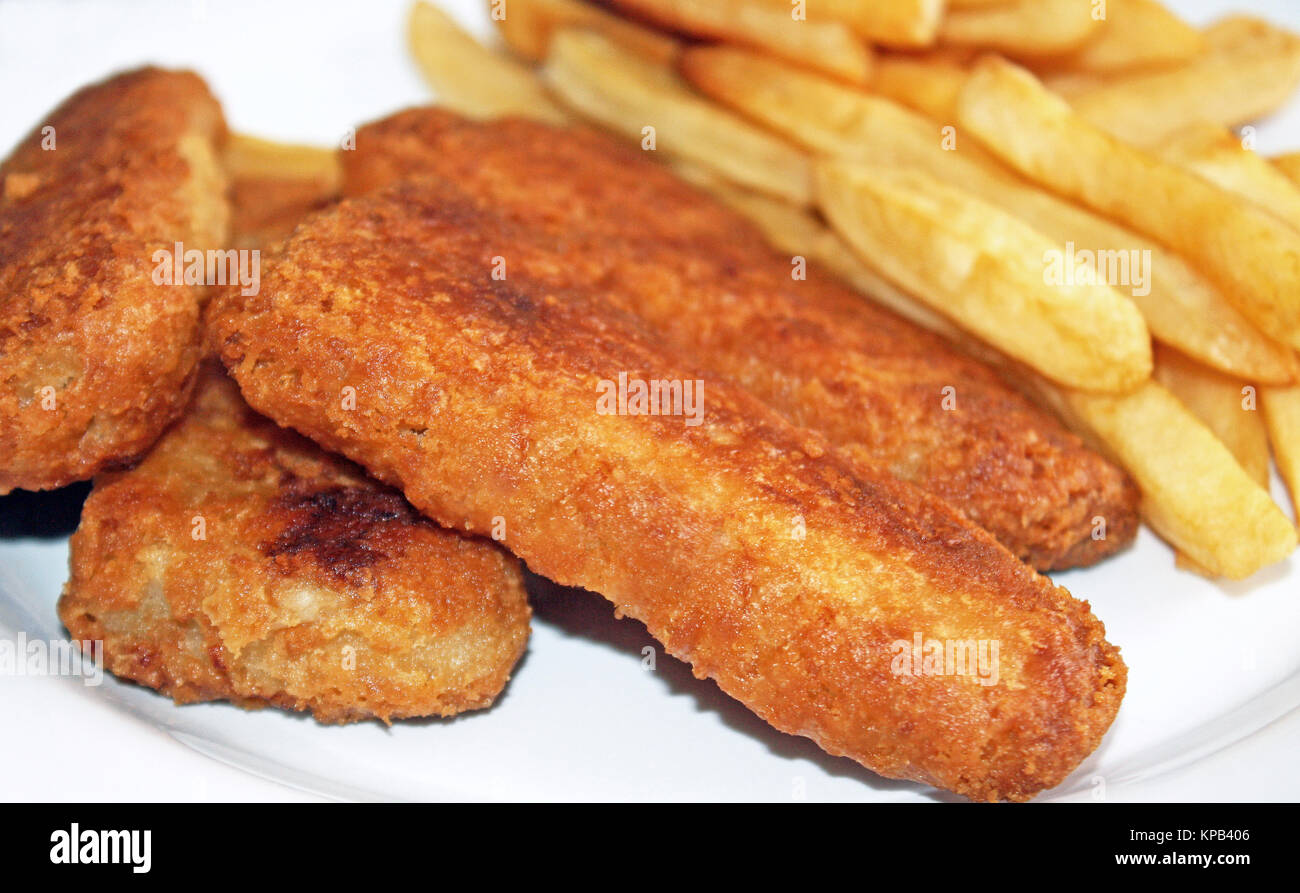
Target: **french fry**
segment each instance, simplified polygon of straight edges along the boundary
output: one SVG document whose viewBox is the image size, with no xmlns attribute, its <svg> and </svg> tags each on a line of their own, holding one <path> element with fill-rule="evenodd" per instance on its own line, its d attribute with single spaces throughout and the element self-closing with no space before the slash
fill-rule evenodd
<svg viewBox="0 0 1300 893">
<path fill-rule="evenodd" d="M 967 65 L 954 55 L 940 51 L 921 54 L 881 54 L 877 56 L 871 79 L 867 86 L 870 91 L 942 122 L 955 124 L 958 100 L 968 77 Z"/>
<path fill-rule="evenodd" d="M 829 19 L 800 21 L 793 18 L 789 7 L 775 9 L 747 0 L 613 0 L 614 6 L 659 25 L 691 35 L 755 47 L 801 65 L 825 72 L 848 81 L 862 83 L 869 77 L 872 60 L 870 48 L 843 23 Z"/>
<path fill-rule="evenodd" d="M 413 5 L 408 22 L 408 39 L 410 50 L 425 79 L 438 95 L 441 104 L 468 117 L 486 119 L 507 115 L 520 115 L 558 124 L 567 122 L 570 118 L 550 97 L 528 67 L 505 55 L 482 45 L 439 8 L 422 0 Z"/>
<path fill-rule="evenodd" d="M 890 101 L 747 50 L 720 46 L 691 48 L 682 55 L 681 68 L 688 80 L 706 95 L 762 123 L 816 153 L 883 166 L 909 167 L 968 191 L 1014 215 L 1056 241 L 1059 254 L 1065 254 L 1070 244 L 1096 253 L 1098 270 L 1128 258 L 1131 268 L 1129 292 L 1146 319 L 1153 336 L 1226 373 L 1253 381 L 1288 385 L 1298 374 L 1293 352 L 1263 335 L 1203 276 L 1175 254 L 1148 239 L 1015 177 L 969 138 L 946 149 L 940 124 Z M 1146 275 L 1139 275 L 1146 256 L 1150 258 Z"/>
<path fill-rule="evenodd" d="M 808 21 L 828 20 L 842 22 L 866 41 L 887 46 L 911 48 L 929 46 L 934 43 L 946 9 L 946 0 L 814 0 L 807 8 Z M 766 5 L 789 17 L 792 9 L 791 0 L 759 0 Z"/>
<path fill-rule="evenodd" d="M 1225 190 L 1248 200 L 1270 211 L 1296 229 L 1300 231 L 1300 189 L 1286 174 L 1245 146 L 1240 138 L 1226 129 L 1210 124 L 1198 124 L 1175 133 L 1157 151 L 1166 160 L 1190 170 Z"/>
<path fill-rule="evenodd" d="M 248 180 L 261 179 L 306 180 L 320 183 L 323 191 L 338 192 L 342 178 L 342 168 L 336 151 L 328 148 L 275 142 L 256 137 L 235 133 L 226 142 L 224 164 L 231 178 Z"/>
<path fill-rule="evenodd" d="M 548 82 L 567 104 L 584 116 L 624 136 L 643 142 L 652 132 L 657 150 L 704 167 L 738 184 L 803 205 L 812 203 L 811 166 L 807 156 L 786 142 L 698 96 L 687 87 L 673 71 L 633 55 L 595 32 L 565 29 L 554 34 L 543 71 Z"/>
<path fill-rule="evenodd" d="M 1275 157 L 1272 161 L 1274 167 L 1287 177 L 1291 181 L 1293 185 L 1300 186 L 1300 153 L 1293 153 Z"/>
<path fill-rule="evenodd" d="M 1039 397 L 1054 408 L 1078 432 L 1125 468 L 1140 486 L 1144 518 L 1156 532 L 1211 575 L 1241 580 L 1288 556 L 1296 547 L 1296 529 L 1265 491 L 1246 472 L 1223 443 L 1173 395 L 1160 384 L 1152 380 L 1130 394 L 1116 396 L 1085 393 L 1038 385 Z"/>
<path fill-rule="evenodd" d="M 970 347 L 975 341 L 946 318 L 900 290 L 858 258 L 840 236 L 826 226 L 806 209 L 737 187 L 693 166 L 673 165 L 678 174 L 723 202 L 755 224 L 772 247 L 780 252 L 803 257 L 820 265 L 852 285 L 864 296 L 920 326 L 936 333 L 959 345 Z"/>
<path fill-rule="evenodd" d="M 1105 20 L 1094 34 L 1077 50 L 1049 60 L 1047 64 L 1051 69 L 1105 74 L 1186 62 L 1195 58 L 1206 46 L 1202 33 L 1184 21 L 1156 0 L 1107 0 Z"/>
<path fill-rule="evenodd" d="M 1152 373 L 1149 332 L 1135 304 L 1107 285 L 1047 284 L 1042 273 L 1044 254 L 1054 247 L 1047 238 L 995 206 L 913 170 L 866 166 L 825 159 L 816 168 L 818 204 L 834 228 L 869 265 L 961 326 L 1056 382 L 1088 390 L 1121 391 L 1135 387 Z"/>
<path fill-rule="evenodd" d="M 1195 263 L 1263 332 L 1292 347 L 1300 346 L 1300 234 L 1267 211 L 1247 203 L 1191 173 L 1126 144 L 1087 123 L 1062 100 L 1044 88 L 1029 72 L 990 56 L 977 65 L 960 98 L 960 117 L 964 126 L 1023 175 L 1154 238 Z"/>
<path fill-rule="evenodd" d="M 1266 489 L 1269 484 L 1269 455 L 1268 434 L 1258 406 L 1258 393 L 1255 387 L 1212 370 L 1170 349 L 1157 346 L 1155 354 L 1155 378 L 1176 397 L 1222 441 L 1255 482 Z"/>
<path fill-rule="evenodd" d="M 1300 385 L 1287 388 L 1262 388 L 1261 393 L 1261 404 L 1274 455 L 1279 471 L 1289 490 L 1293 510 L 1300 521 Z"/>
<path fill-rule="evenodd" d="M 1147 146 L 1157 145 L 1168 135 L 1200 121 L 1233 128 L 1267 116 L 1286 102 L 1300 83 L 1300 38 L 1265 21 L 1246 17 L 1230 17 L 1205 30 L 1206 49 L 1196 58 L 1183 66 L 1110 78 L 1103 85 L 1070 97 L 1076 111 L 1088 121 L 1125 140 Z"/>
<path fill-rule="evenodd" d="M 1094 5 L 1087 0 L 1009 0 L 1003 5 L 951 9 L 939 29 L 939 41 L 944 44 L 992 49 L 1020 59 L 1052 57 L 1081 48 L 1099 29 L 1102 21 L 1093 15 Z"/>
<path fill-rule="evenodd" d="M 681 49 L 681 42 L 667 34 L 638 24 L 585 0 L 510 0 L 500 18 L 494 18 L 494 23 L 507 46 L 515 53 L 530 61 L 541 62 L 546 56 L 551 36 L 558 28 L 579 27 L 598 32 L 627 49 L 657 63 L 672 65 Z"/>
</svg>

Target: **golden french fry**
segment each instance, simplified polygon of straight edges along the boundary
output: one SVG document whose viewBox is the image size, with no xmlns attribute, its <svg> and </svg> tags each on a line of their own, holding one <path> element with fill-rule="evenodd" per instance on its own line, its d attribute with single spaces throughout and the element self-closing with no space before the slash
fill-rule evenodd
<svg viewBox="0 0 1300 893">
<path fill-rule="evenodd" d="M 1172 134 L 1158 149 L 1158 154 L 1166 160 L 1190 170 L 1225 190 L 1265 208 L 1300 231 L 1300 189 L 1285 173 L 1244 145 L 1242 139 L 1227 129 L 1210 124 L 1198 124 Z"/>
<path fill-rule="evenodd" d="M 1258 405 L 1258 392 L 1254 386 L 1223 375 L 1190 359 L 1171 349 L 1158 346 L 1155 353 L 1155 378 L 1176 397 L 1222 441 L 1254 481 L 1267 490 L 1269 483 L 1269 456 L 1268 435 Z"/>
<path fill-rule="evenodd" d="M 922 327 L 934 332 L 963 347 L 972 348 L 976 342 L 946 318 L 900 290 L 858 258 L 843 240 L 806 209 L 737 187 L 697 168 L 673 165 L 677 173 L 703 190 L 709 192 L 756 225 L 773 249 L 793 256 L 801 256 L 820 265 L 852 285 L 864 296 Z"/>
<path fill-rule="evenodd" d="M 1109 286 L 1065 283 L 1049 284 L 1043 274 L 1043 256 L 1054 248 L 1052 241 L 995 206 L 914 170 L 865 166 L 825 159 L 816 166 L 818 204 L 834 228 L 869 265 L 964 328 L 1058 383 L 1091 390 L 1118 391 L 1134 388 L 1151 374 L 1152 363 L 1149 332 L 1135 304 Z"/>
<path fill-rule="evenodd" d="M 1107 0 L 1105 20 L 1089 40 L 1075 51 L 1050 59 L 1046 63 L 1051 69 L 1105 74 L 1186 62 L 1196 57 L 1206 47 L 1202 33 L 1184 21 L 1157 0 Z"/>
<path fill-rule="evenodd" d="M 941 51 L 921 54 L 881 54 L 877 56 L 868 90 L 944 123 L 955 123 L 958 99 L 968 77 L 965 61 Z"/>
<path fill-rule="evenodd" d="M 963 125 L 1022 174 L 1166 244 L 1198 266 L 1263 332 L 1293 347 L 1300 345 L 1300 233 L 1267 211 L 1240 200 L 1196 175 L 1126 144 L 1089 124 L 1024 70 L 993 56 L 979 62 L 960 98 L 960 115 Z"/>
<path fill-rule="evenodd" d="M 494 18 L 494 22 L 505 43 L 517 54 L 533 62 L 541 62 L 545 58 L 552 33 L 560 28 L 579 27 L 596 31 L 629 50 L 661 64 L 673 64 L 681 48 L 681 42 L 669 35 L 638 24 L 585 0 L 510 0 L 500 18 Z"/>
<path fill-rule="evenodd" d="M 689 81 L 706 95 L 762 123 L 816 153 L 883 166 L 914 168 L 992 203 L 1057 241 L 1058 256 L 1083 259 L 1088 251 L 1099 274 L 1117 274 L 1112 284 L 1123 283 L 1146 319 L 1153 336 L 1226 373 L 1254 381 L 1288 385 L 1298 374 L 1293 351 L 1264 336 L 1203 276 L 1180 257 L 1148 239 L 1015 177 L 970 139 L 959 141 L 956 131 L 946 132 L 938 123 L 887 100 L 744 49 L 714 46 L 693 48 L 682 54 L 681 69 Z"/>
<path fill-rule="evenodd" d="M 653 139 L 657 150 L 704 167 L 736 183 L 801 204 L 811 204 L 811 164 L 806 155 L 784 141 L 698 96 L 671 70 L 638 57 L 594 32 L 564 29 L 554 35 L 543 71 L 546 79 L 564 101 L 581 114 L 614 131 L 638 141 Z"/>
<path fill-rule="evenodd" d="M 1291 153 L 1273 158 L 1272 162 L 1276 169 L 1286 176 L 1294 185 L 1300 186 L 1300 153 Z"/>
<path fill-rule="evenodd" d="M 1282 477 L 1288 486 L 1293 510 L 1300 521 L 1300 385 L 1287 388 L 1262 388 L 1261 393 L 1261 404 L 1275 459 Z"/>
<path fill-rule="evenodd" d="M 1077 112 L 1088 121 L 1127 141 L 1149 146 L 1158 144 L 1169 134 L 1199 121 L 1232 128 L 1266 116 L 1285 103 L 1300 83 L 1300 38 L 1265 21 L 1246 17 L 1232 17 L 1218 22 L 1205 31 L 1206 48 L 1197 58 L 1176 67 L 1109 78 L 1103 85 L 1069 97 Z"/>
<path fill-rule="evenodd" d="M 1101 19 L 1094 17 L 1094 5 L 1086 0 L 1009 0 L 1006 4 L 972 8 L 956 8 L 949 11 L 939 29 L 939 41 L 944 44 L 985 48 L 998 51 L 1017 58 L 1046 58 L 1077 50 L 1100 29 Z"/>
<path fill-rule="evenodd" d="M 319 182 L 325 191 L 338 192 L 343 174 L 336 150 L 320 147 L 276 142 L 235 132 L 227 141 L 224 156 L 224 162 L 231 179 L 268 179 L 309 180 Z"/>
<path fill-rule="evenodd" d="M 435 91 L 441 104 L 468 117 L 481 119 L 510 115 L 521 115 L 553 123 L 565 123 L 569 117 L 550 97 L 528 67 L 509 57 L 483 46 L 439 8 L 421 0 L 412 7 L 408 25 L 408 39 L 411 52 L 426 80 Z"/>
<path fill-rule="evenodd" d="M 1154 530 L 1211 575 L 1243 580 L 1267 565 L 1285 559 L 1296 546 L 1296 530 L 1266 491 L 1244 470 L 1225 445 L 1170 392 L 1153 380 L 1127 395 L 1100 395 L 1040 386 L 1038 394 L 1074 428 L 1128 471 L 1141 488 L 1144 517 Z"/>
<path fill-rule="evenodd" d="M 614 6 L 662 26 L 695 36 L 737 43 L 758 48 L 796 63 L 854 82 L 862 83 L 869 77 L 872 59 L 871 49 L 844 24 L 829 18 L 800 21 L 792 17 L 790 7 L 776 9 L 746 0 L 612 0 Z"/>
<path fill-rule="evenodd" d="M 814 0 L 806 9 L 807 21 L 831 20 L 844 23 L 863 39 L 876 44 L 898 47 L 925 47 L 934 43 L 945 12 L 946 0 Z M 771 8 L 787 16 L 791 16 L 792 6 L 790 0 L 760 0 L 761 4 Z"/>
</svg>

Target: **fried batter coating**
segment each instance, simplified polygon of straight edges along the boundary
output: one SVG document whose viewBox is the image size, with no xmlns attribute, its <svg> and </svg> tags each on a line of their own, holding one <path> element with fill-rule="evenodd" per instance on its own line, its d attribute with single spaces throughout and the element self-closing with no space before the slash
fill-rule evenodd
<svg viewBox="0 0 1300 893">
<path fill-rule="evenodd" d="M 217 150 L 226 130 L 220 106 L 196 74 L 147 68 L 123 74 L 76 92 L 35 129 L 0 167 L 0 456 L 0 495 L 14 488 L 50 489 L 93 476 L 99 470 L 129 462 L 145 451 L 185 408 L 198 358 L 198 318 L 203 285 L 156 284 L 154 252 L 182 243 L 187 250 L 222 247 L 228 234 L 228 210 Z"/>
<path fill-rule="evenodd" d="M 254 414 L 222 372 L 205 370 L 191 411 L 161 439 L 136 470 L 99 476 L 71 543 L 71 576 L 59 605 L 59 615 L 74 639 L 103 640 L 106 666 L 115 674 L 161 691 L 180 703 L 224 698 L 248 707 L 266 704 L 311 712 L 323 723 L 453 714 L 490 705 L 502 690 L 527 643 L 530 616 L 518 561 L 493 544 L 445 530 L 417 514 L 397 492 L 376 483 L 352 464 Z"/>
<path fill-rule="evenodd" d="M 506 210 L 439 181 L 404 184 L 341 204 L 304 222 L 265 268 L 258 296 L 218 291 L 210 308 L 210 337 L 253 407 L 361 463 L 442 524 L 479 533 L 502 529 L 507 547 L 554 582 L 600 591 L 623 613 L 640 619 L 663 645 L 779 729 L 810 737 L 831 753 L 848 756 L 884 775 L 919 780 L 979 799 L 1024 799 L 1059 782 L 1096 746 L 1117 711 L 1127 679 L 1124 664 L 1088 607 L 1028 568 L 984 531 L 935 496 L 841 455 L 818 433 L 795 427 L 746 391 L 695 366 L 607 297 L 611 284 L 557 288 L 524 263 L 495 278 L 496 259 L 537 237 Z M 918 634 L 928 639 L 998 642 L 996 685 L 953 673 L 901 672 L 895 654 Z M 680 415 L 601 412 L 601 396 L 622 372 L 635 379 L 703 383 L 700 425 Z"/>
<path fill-rule="evenodd" d="M 805 281 L 792 280 L 790 259 L 773 254 L 749 223 L 626 147 L 591 131 L 558 129 L 528 121 L 470 122 L 439 109 L 414 109 L 364 127 L 358 133 L 356 151 L 344 154 L 346 192 L 356 195 L 414 174 L 440 177 L 498 204 L 548 235 L 541 257 L 527 258 L 512 245 L 500 246 L 507 263 L 523 265 L 561 286 L 599 282 L 625 309 L 636 313 L 693 358 L 740 383 L 795 423 L 818 429 L 840 448 L 948 500 L 1034 567 L 1046 570 L 1094 563 L 1132 542 L 1138 526 L 1138 490 L 1126 475 L 981 365 L 814 269 Z M 1105 519 L 1105 537 L 1094 538 L 1097 517 Z"/>
</svg>

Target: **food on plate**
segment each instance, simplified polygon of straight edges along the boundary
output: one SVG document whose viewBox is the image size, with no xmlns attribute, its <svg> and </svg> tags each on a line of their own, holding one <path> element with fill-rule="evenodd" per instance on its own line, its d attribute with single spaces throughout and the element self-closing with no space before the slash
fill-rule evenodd
<svg viewBox="0 0 1300 893">
<path fill-rule="evenodd" d="M 1187 170 L 1164 161 L 1095 128 L 1037 82 L 1029 72 L 991 56 L 980 63 L 960 96 L 962 125 L 1024 175 L 1156 239 L 1197 265 L 1263 332 L 1292 347 L 1300 346 L 1300 233 L 1265 210 L 1238 198 Z"/>
<path fill-rule="evenodd" d="M 814 268 L 798 280 L 790 258 L 772 254 L 744 222 L 625 147 L 590 132 L 563 132 L 522 120 L 479 125 L 436 109 L 415 109 L 360 129 L 357 151 L 345 157 L 345 192 L 354 196 L 403 179 L 423 176 L 444 179 L 549 234 L 549 249 L 502 246 L 508 269 L 526 268 L 561 287 L 593 281 L 611 283 L 610 298 L 702 364 L 743 385 L 793 421 L 819 430 L 851 454 L 945 498 L 1038 568 L 1087 564 L 1126 545 L 1135 529 L 1135 492 L 1122 476 L 986 370 L 890 315 L 880 312 Z M 1108 538 L 1094 537 L 1095 518 L 1108 519 Z"/>
<path fill-rule="evenodd" d="M 1219 370 L 1255 381 L 1286 385 L 1297 377 L 1295 352 L 1262 334 L 1206 278 L 1175 253 L 1150 240 L 1017 177 L 979 147 L 976 141 L 887 99 L 846 86 L 744 50 L 722 47 L 700 47 L 686 51 L 681 64 L 688 79 L 705 94 L 777 131 L 810 151 L 874 166 L 913 168 L 1012 214 L 1056 242 L 1049 255 L 1063 267 L 1069 255 L 1098 277 L 1117 283 L 1140 309 L 1154 337 Z M 892 262 L 920 264 L 915 253 L 896 249 L 889 254 Z M 1044 272 L 1050 267 L 1044 259 L 1028 265 Z M 1004 335 L 1017 338 L 1015 326 Z"/>
<path fill-rule="evenodd" d="M 1007 0 L 997 5 L 953 9 L 948 12 L 939 29 L 939 42 L 949 45 L 996 50 L 1015 58 L 1045 58 L 1078 50 L 1100 31 L 1102 22 L 1094 13 L 1095 4 L 1076 0 Z"/>
<path fill-rule="evenodd" d="M 1157 348 L 1155 378 L 1177 398 L 1223 442 L 1253 480 L 1267 490 L 1269 483 L 1269 451 L 1268 436 L 1259 408 L 1258 390 L 1255 386 L 1212 370 L 1168 348 Z"/>
<path fill-rule="evenodd" d="M 1232 128 L 1258 120 L 1281 108 L 1300 84 L 1300 37 L 1260 19 L 1246 16 L 1229 16 L 1205 29 L 1205 50 L 1184 64 L 1131 72 L 1105 79 L 1069 96 L 1076 113 L 1123 140 L 1146 146 L 1159 146 L 1168 135 L 1194 124 L 1208 122 Z"/>
<path fill-rule="evenodd" d="M 726 112 L 692 92 L 670 68 L 646 60 L 594 32 L 565 29 L 554 34 L 543 70 L 546 80 L 562 99 L 584 117 L 637 142 L 647 149 L 706 167 L 733 181 L 771 195 L 806 204 L 811 200 L 811 164 L 804 153 L 747 121 Z"/>
<path fill-rule="evenodd" d="M 251 707 L 266 705 L 305 711 L 328 723 L 452 714 L 487 706 L 498 696 L 527 644 L 529 617 L 519 562 L 493 543 L 464 536 L 423 519 L 397 492 L 370 480 L 359 468 L 251 411 L 222 371 L 205 368 L 190 412 L 164 436 L 136 469 L 98 476 L 71 544 L 71 575 L 58 609 L 73 640 L 102 640 L 105 665 L 114 674 L 162 691 L 179 703 L 223 699 Z"/>
<path fill-rule="evenodd" d="M 641 619 L 666 648 L 773 724 L 892 777 L 914 778 L 979 799 L 1024 799 L 1059 782 L 1097 745 L 1124 695 L 1125 667 L 1088 607 L 1028 568 L 984 532 L 936 497 L 844 457 L 816 432 L 792 426 L 753 396 L 681 356 L 605 297 L 627 286 L 597 279 L 560 288 L 517 261 L 525 251 L 552 241 L 491 201 L 475 198 L 444 181 L 407 182 L 342 203 L 303 222 L 264 273 L 261 292 L 250 299 L 219 293 L 209 336 L 252 405 L 399 486 L 416 507 L 449 527 L 479 533 L 500 529 L 506 546 L 546 578 L 603 593 L 621 613 Z M 983 680 L 906 666 L 905 655 L 917 638 L 999 645 Z M 655 410 L 630 397 L 636 382 L 660 382 Z M 338 401 L 348 388 L 356 390 L 352 409 Z"/>
<path fill-rule="evenodd" d="M 864 40 L 872 43 L 906 48 L 928 46 L 934 42 L 946 9 L 946 0 L 819 0 L 803 10 L 809 19 L 839 21 L 847 25 Z M 784 0 L 760 0 L 761 4 L 780 11 L 789 17 L 795 4 Z"/>
<path fill-rule="evenodd" d="M 509 114 L 527 114 L 560 124 L 569 117 L 550 97 L 545 88 L 532 75 L 527 66 L 508 56 L 491 51 L 467 33 L 450 15 L 431 3 L 417 2 L 411 8 L 407 32 L 410 50 L 423 76 L 438 94 L 442 103 L 462 114 L 478 118 L 489 118 Z"/>
<path fill-rule="evenodd" d="M 682 42 L 668 34 L 640 25 L 586 0 L 511 0 L 499 16 L 492 16 L 493 22 L 509 49 L 528 61 L 539 62 L 545 59 L 553 32 L 565 28 L 579 28 L 593 30 L 629 50 L 661 64 L 672 64 L 681 51 Z M 462 72 L 467 78 L 475 75 L 471 72 Z"/>
<path fill-rule="evenodd" d="M 198 357 L 198 318 L 204 282 L 191 283 L 185 252 L 222 248 L 228 234 L 228 211 L 218 149 L 226 131 L 220 106 L 196 74 L 145 67 L 78 90 L 37 125 L 0 166 L 0 450 L 0 491 L 53 489 L 136 459 L 185 408 Z"/>
<path fill-rule="evenodd" d="M 1143 493 L 1143 516 L 1153 529 L 1209 574 L 1239 580 L 1285 558 L 1297 547 L 1296 530 L 1267 493 L 1240 465 L 1229 449 L 1169 391 L 1153 380 L 1131 394 L 1115 396 L 1041 387 L 1040 392 L 1077 430 L 1091 434 L 1091 439 L 1131 473 Z"/>
<path fill-rule="evenodd" d="M 788 4 L 782 7 L 751 0 L 611 0 L 614 7 L 657 25 L 693 36 L 727 41 L 758 48 L 801 65 L 826 72 L 849 81 L 861 83 L 870 75 L 871 48 L 831 14 L 814 14 L 803 19 L 796 18 Z"/>
<path fill-rule="evenodd" d="M 231 184 L 232 243 L 239 249 L 264 249 L 283 239 L 304 216 L 329 205 L 338 197 L 341 184 L 341 168 L 336 151 L 316 147 L 278 143 L 237 134 L 232 136 L 225 152 L 225 164 Z"/>
<path fill-rule="evenodd" d="M 1201 32 L 1180 18 L 1157 0 L 1107 0 L 1104 20 L 1091 38 L 1075 51 L 1047 60 L 1046 67 L 1051 70 L 1083 71 L 1107 74 L 1188 62 L 1202 51 L 1206 42 Z"/>
<path fill-rule="evenodd" d="M 1080 389 L 1110 392 L 1128 391 L 1150 377 L 1152 366 L 1150 334 L 1135 303 L 1106 283 L 1052 281 L 1044 274 L 1044 257 L 1063 250 L 1056 243 L 995 205 L 913 169 L 826 160 L 817 167 L 818 203 L 824 214 L 868 265 L 1002 352 L 1025 363 L 1057 383 Z"/>
<path fill-rule="evenodd" d="M 1300 385 L 1286 388 L 1262 388 L 1261 401 L 1264 416 L 1278 469 L 1289 490 L 1294 516 L 1300 522 Z"/>
</svg>

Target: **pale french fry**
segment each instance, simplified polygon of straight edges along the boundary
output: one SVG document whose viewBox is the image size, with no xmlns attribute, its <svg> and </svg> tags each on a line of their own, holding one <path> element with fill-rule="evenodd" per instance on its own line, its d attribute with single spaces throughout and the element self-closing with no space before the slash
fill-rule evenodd
<svg viewBox="0 0 1300 893">
<path fill-rule="evenodd" d="M 830 19 L 800 21 L 792 17 L 790 8 L 775 9 L 747 0 L 613 0 L 613 5 L 656 24 L 694 36 L 731 42 L 758 48 L 796 63 L 860 84 L 869 77 L 872 60 L 871 49 L 844 24 Z"/>
<path fill-rule="evenodd" d="M 1196 57 L 1206 47 L 1202 33 L 1184 21 L 1157 0 L 1107 0 L 1105 20 L 1093 35 L 1078 49 L 1070 53 L 1050 59 L 1047 63 L 1052 69 L 1099 73 L 1105 74 L 1186 62 Z"/>
<path fill-rule="evenodd" d="M 1105 86 L 1111 78 L 1094 72 L 1070 70 L 1057 70 L 1047 69 L 1040 72 L 1040 80 L 1053 92 L 1070 101 L 1089 92 Z"/>
<path fill-rule="evenodd" d="M 714 46 L 689 49 L 681 59 L 682 72 L 701 92 L 779 132 L 816 153 L 879 165 L 913 168 L 965 190 L 1014 215 L 1057 242 L 1058 253 L 1064 258 L 1071 245 L 1094 254 L 1097 272 L 1115 273 L 1146 319 L 1153 336 L 1226 373 L 1253 381 L 1285 385 L 1298 374 L 1293 351 L 1264 336 L 1202 275 L 1175 254 L 1148 239 L 1014 176 L 969 138 L 957 143 L 958 133 L 945 134 L 940 124 L 890 101 L 744 49 Z"/>
<path fill-rule="evenodd" d="M 226 142 L 224 164 L 231 179 L 274 179 L 307 180 L 319 182 L 323 190 L 337 192 L 341 184 L 342 172 L 340 161 L 335 150 L 321 147 L 275 142 L 256 137 L 235 133 Z"/>
<path fill-rule="evenodd" d="M 540 62 L 545 58 L 552 33 L 561 28 L 578 27 L 596 31 L 629 50 L 661 64 L 672 64 L 681 50 L 681 42 L 667 34 L 638 24 L 585 0 L 509 0 L 500 17 L 492 19 L 503 39 L 513 52 L 533 62 Z"/>
<path fill-rule="evenodd" d="M 957 102 L 968 77 L 968 73 L 965 63 L 952 55 L 940 52 L 912 55 L 882 54 L 877 57 L 872 77 L 867 86 L 873 92 L 937 120 L 947 123 L 956 123 Z"/>
<path fill-rule="evenodd" d="M 815 0 L 806 7 L 807 21 L 831 20 L 844 23 L 863 39 L 876 44 L 898 47 L 925 47 L 934 43 L 946 9 L 946 0 Z M 792 7 L 790 0 L 760 0 L 761 3 L 787 16 L 791 15 Z"/>
<path fill-rule="evenodd" d="M 807 210 L 794 205 L 737 187 L 697 167 L 672 165 L 679 175 L 711 194 L 754 223 L 775 250 L 793 256 L 801 256 L 820 265 L 852 285 L 864 296 L 920 326 L 936 333 L 961 346 L 972 347 L 974 340 L 946 318 L 900 290 L 860 260 L 842 239 Z"/>
<path fill-rule="evenodd" d="M 1090 122 L 1125 140 L 1143 145 L 1156 145 L 1170 133 L 1200 121 L 1233 128 L 1267 116 L 1286 102 L 1300 83 L 1300 38 L 1265 21 L 1244 17 L 1233 17 L 1218 22 L 1205 31 L 1206 48 L 1198 57 L 1184 65 L 1108 79 L 1105 84 L 1070 97 L 1077 112 Z"/>
<path fill-rule="evenodd" d="M 1300 153 L 1292 153 L 1276 157 L 1272 161 L 1273 165 L 1291 181 L 1293 185 L 1300 186 Z"/>
<path fill-rule="evenodd" d="M 1010 0 L 1005 4 L 995 6 L 951 9 L 939 29 L 940 43 L 959 46 L 970 46 L 999 51 L 1015 58 L 1047 58 L 1078 49 L 1098 31 L 1102 22 L 1094 14 L 1094 5 L 1086 0 Z"/>
<path fill-rule="evenodd" d="M 439 8 L 422 0 L 412 6 L 408 24 L 408 39 L 410 50 L 425 79 L 438 95 L 439 103 L 470 118 L 485 119 L 508 115 L 520 115 L 558 124 L 567 122 L 570 118 L 550 97 L 528 67 L 505 55 L 482 45 Z"/>
<path fill-rule="evenodd" d="M 1188 358 L 1173 350 L 1157 346 L 1155 354 L 1155 377 L 1221 440 L 1256 483 L 1267 489 L 1269 482 L 1269 457 L 1268 434 L 1258 405 L 1259 399 L 1257 390 L 1254 386 L 1223 375 Z"/>
<path fill-rule="evenodd" d="M 642 142 L 652 138 L 657 151 L 698 164 L 738 184 L 800 204 L 811 204 L 811 164 L 806 155 L 786 142 L 702 98 L 689 89 L 673 71 L 638 57 L 594 32 L 564 29 L 554 35 L 543 71 L 549 84 L 565 102 L 584 116 L 620 134 Z"/>
<path fill-rule="evenodd" d="M 1274 455 L 1279 471 L 1289 490 L 1293 510 L 1300 521 L 1300 385 L 1287 388 L 1263 388 L 1261 392 L 1261 404 Z"/>
<path fill-rule="evenodd" d="M 1300 190 L 1286 174 L 1245 146 L 1240 137 L 1225 129 L 1212 124 L 1198 124 L 1172 134 L 1157 151 L 1164 159 L 1190 170 L 1227 191 L 1242 197 L 1270 211 L 1296 229 L 1300 231 Z"/>
<path fill-rule="evenodd" d="M 914 294 L 964 328 L 1058 383 L 1091 390 L 1120 391 L 1135 387 L 1150 375 L 1152 360 L 1148 330 L 1135 304 L 1107 285 L 1047 284 L 1043 275 L 1043 255 L 1053 249 L 1053 242 L 996 206 L 911 169 L 867 166 L 825 159 L 816 168 L 818 204 L 830 222 L 860 257 L 905 291 Z"/>
<path fill-rule="evenodd" d="M 1289 555 L 1296 548 L 1296 530 L 1266 491 L 1243 469 L 1225 445 L 1170 392 L 1153 380 L 1127 395 L 1090 394 L 1038 385 L 1039 395 L 1077 431 L 1123 466 L 1140 486 L 1144 517 L 1154 530 L 1211 575 L 1241 580 Z"/>
<path fill-rule="evenodd" d="M 1125 144 L 1088 123 L 1023 69 L 990 56 L 978 64 L 959 100 L 962 125 L 1022 174 L 1166 244 L 1198 266 L 1263 332 L 1292 347 L 1300 345 L 1300 233 L 1263 209 L 1240 200 L 1198 176 Z"/>
</svg>

